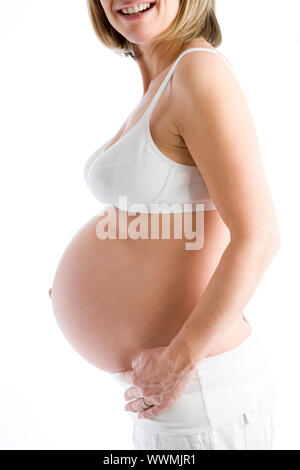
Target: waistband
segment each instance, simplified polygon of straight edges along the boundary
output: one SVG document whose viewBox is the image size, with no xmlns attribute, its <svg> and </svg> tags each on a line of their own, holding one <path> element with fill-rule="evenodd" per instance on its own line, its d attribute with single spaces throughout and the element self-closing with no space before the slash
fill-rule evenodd
<svg viewBox="0 0 300 470">
<path fill-rule="evenodd" d="M 136 413 L 128 412 L 139 426 L 150 431 L 172 434 L 189 434 L 205 432 L 214 429 L 248 411 L 255 411 L 261 407 L 265 408 L 273 406 L 277 398 L 273 380 L 268 367 L 265 351 L 257 334 L 252 331 L 251 335 L 240 345 L 222 354 L 205 358 L 197 365 L 183 393 L 175 403 L 163 412 L 149 419 L 138 419 Z M 119 372 L 109 374 L 116 379 L 125 390 L 133 385 L 119 378 Z"/>
</svg>

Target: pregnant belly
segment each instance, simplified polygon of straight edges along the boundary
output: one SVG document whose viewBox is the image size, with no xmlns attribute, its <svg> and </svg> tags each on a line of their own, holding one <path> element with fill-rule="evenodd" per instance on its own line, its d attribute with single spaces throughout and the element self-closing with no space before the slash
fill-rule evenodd
<svg viewBox="0 0 300 470">
<path fill-rule="evenodd" d="M 65 250 L 59 263 L 53 280 L 51 297 L 54 314 L 58 324 L 66 338 L 77 352 L 93 365 L 105 371 L 112 372 L 130 368 L 132 359 L 143 349 L 158 346 L 167 346 L 178 332 L 199 300 L 226 244 L 224 235 L 215 238 L 213 257 L 208 242 L 201 250 L 190 251 L 184 250 L 184 240 L 104 239 L 98 239 L 96 228 L 98 223 L 105 215 L 98 215 L 92 219 L 77 232 Z M 208 220 L 206 230 L 210 229 Z M 214 233 L 218 232 L 216 224 Z"/>
</svg>

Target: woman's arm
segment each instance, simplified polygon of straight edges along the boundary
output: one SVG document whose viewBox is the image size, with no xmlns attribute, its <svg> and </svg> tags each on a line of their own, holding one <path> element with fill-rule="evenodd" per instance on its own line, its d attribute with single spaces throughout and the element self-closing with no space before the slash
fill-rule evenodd
<svg viewBox="0 0 300 470">
<path fill-rule="evenodd" d="M 240 315 L 279 247 L 280 239 L 274 208 L 264 173 L 254 126 L 245 98 L 233 74 L 220 57 L 202 51 L 188 54 L 180 61 L 173 76 L 172 100 L 178 131 L 183 137 L 189 150 L 205 181 L 209 192 L 224 222 L 230 231 L 230 240 L 208 285 L 200 300 L 177 335 L 168 346 L 143 350 L 132 363 L 132 370 L 124 371 L 120 377 L 134 385 L 125 392 L 124 398 L 131 401 L 126 405 L 125 410 L 138 412 L 138 418 L 150 418 L 164 411 L 180 397 L 196 366 L 220 337 Z M 144 397 L 152 406 L 144 410 L 140 397 Z"/>
<path fill-rule="evenodd" d="M 236 320 L 251 297 L 270 262 L 278 248 L 279 242 L 271 238 L 268 240 L 253 238 L 231 241 L 227 246 L 215 271 L 206 289 L 199 302 L 188 318 L 180 331 L 166 349 L 165 354 L 172 358 L 176 359 L 176 363 L 181 367 L 190 364 L 196 365 L 205 357 L 218 339 L 232 324 Z"/>
<path fill-rule="evenodd" d="M 174 101 L 177 111 L 177 127 L 185 142 L 206 183 L 209 192 L 223 220 L 229 229 L 231 238 L 209 283 L 199 302 L 180 331 L 167 348 L 166 353 L 171 357 L 181 355 L 183 361 L 197 363 L 206 355 L 217 340 L 239 316 L 251 297 L 264 273 L 280 246 L 280 237 L 273 205 L 263 168 L 254 124 L 243 93 L 234 76 L 220 58 L 208 53 L 186 55 L 177 68 L 173 81 L 174 93 L 181 98 Z"/>
</svg>

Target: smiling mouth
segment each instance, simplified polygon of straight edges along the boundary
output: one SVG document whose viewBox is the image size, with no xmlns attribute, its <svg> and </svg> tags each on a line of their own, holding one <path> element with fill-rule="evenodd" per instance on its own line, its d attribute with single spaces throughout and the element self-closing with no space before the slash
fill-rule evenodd
<svg viewBox="0 0 300 470">
<path fill-rule="evenodd" d="M 122 15 L 123 16 L 130 16 L 141 15 L 149 11 L 155 6 L 155 2 L 153 3 L 151 3 L 150 7 L 147 9 L 140 11 L 139 11 L 136 13 L 124 13 L 120 10 L 118 10 L 118 13 Z"/>
</svg>

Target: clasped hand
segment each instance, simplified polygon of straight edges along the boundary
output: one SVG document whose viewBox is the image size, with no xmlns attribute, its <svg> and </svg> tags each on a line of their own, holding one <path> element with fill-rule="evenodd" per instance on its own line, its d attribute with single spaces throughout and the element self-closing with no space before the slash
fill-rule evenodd
<svg viewBox="0 0 300 470">
<path fill-rule="evenodd" d="M 125 400 L 129 401 L 125 407 L 125 411 L 138 412 L 138 418 L 152 418 L 173 405 L 183 393 L 190 379 L 195 367 L 191 362 L 187 354 L 182 351 L 171 352 L 169 348 L 160 346 L 154 348 L 142 350 L 132 362 L 132 369 L 120 372 L 118 377 L 134 385 L 127 389 L 124 395 Z M 145 409 L 144 403 L 150 406 Z M 142 396 L 146 402 L 143 403 Z"/>
</svg>

